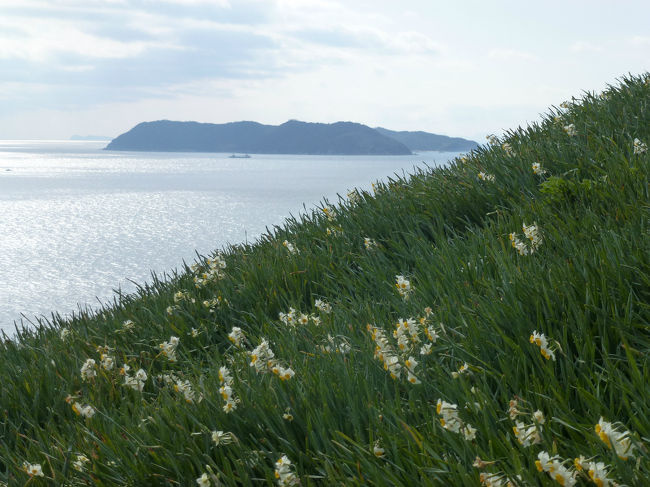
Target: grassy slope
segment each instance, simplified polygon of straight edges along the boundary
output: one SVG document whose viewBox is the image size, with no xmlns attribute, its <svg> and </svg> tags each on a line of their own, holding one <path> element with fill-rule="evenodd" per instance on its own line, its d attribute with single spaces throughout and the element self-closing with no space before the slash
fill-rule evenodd
<svg viewBox="0 0 650 487">
<path fill-rule="evenodd" d="M 190 271 L 167 282 L 157 282 L 100 313 L 21 332 L 15 341 L 6 341 L 0 352 L 0 475 L 12 485 L 23 485 L 30 478 L 20 470 L 24 461 L 41 464 L 45 477 L 31 479 L 31 485 L 141 485 L 194 485 L 201 473 L 212 471 L 226 485 L 275 483 L 274 462 L 286 453 L 304 484 L 395 485 L 479 485 L 479 470 L 471 466 L 476 456 L 495 462 L 482 471 L 520 474 L 524 485 L 551 485 L 551 478 L 535 469 L 537 454 L 543 450 L 569 460 L 582 454 L 610 464 L 610 477 L 632 486 L 650 477 L 647 443 L 650 438 L 650 299 L 648 219 L 648 154 L 633 155 L 634 138 L 650 143 L 650 83 L 644 77 L 627 79 L 601 96 L 588 95 L 565 110 L 555 110 L 537 126 L 508 133 L 497 144 L 474 151 L 466 160 L 378 187 L 376 195 L 361 193 L 358 203 L 342 202 L 334 222 L 321 213 L 290 221 L 255 245 L 230 247 L 224 254 L 226 277 L 197 290 Z M 427 321 L 440 335 L 429 356 L 419 355 L 419 345 L 400 357 L 416 356 L 418 384 L 392 379 L 373 355 L 375 347 L 367 323 L 384 329 L 395 347 L 392 333 L 399 318 L 422 317 L 427 306 L 434 311 Z M 546 418 L 539 443 L 525 448 L 516 441 L 507 405 L 516 396 L 523 411 L 541 410 Z M 601 416 L 632 432 L 636 455 L 624 462 L 598 438 L 593 428 Z M 254 371 L 248 351 L 257 345 L 267 337 L 277 358 L 296 372 L 289 381 Z M 459 405 L 459 415 L 478 430 L 474 441 L 442 428 L 435 408 L 438 399 Z M 510 244 L 508 235 L 535 221 L 544 239 L 537 252 L 521 257 Z M 118 366 L 84 382 L 79 372 L 87 357 L 100 361 L 98 346 L 108 346 Z M 234 375 L 233 392 L 240 401 L 235 412 L 223 413 L 218 368 L 226 364 Z M 153 377 L 171 372 L 189 381 L 204 400 L 188 404 L 178 392 Z M 148 372 L 142 393 L 125 387 L 117 369 L 125 364 Z M 286 326 L 277 317 L 291 308 L 322 316 L 322 324 Z M 557 359 L 548 362 L 528 339 L 533 329 L 547 334 Z M 353 349 L 346 355 L 321 351 L 328 335 L 345 338 Z M 98 411 L 90 420 L 76 415 L 65 399 L 69 394 Z M 171 364 L 158 348 L 173 335 L 180 337 L 177 362 Z M 405 275 L 416 289 L 407 301 L 396 292 L 395 275 Z M 238 349 L 226 339 L 233 325 L 243 328 L 249 343 Z M 209 438 L 214 429 L 234 433 L 236 442 L 217 446 Z M 211 313 L 201 302 L 217 296 L 228 300 Z M 71 465 L 80 453 L 91 459 L 83 473 Z M 318 297 L 332 304 L 331 315 L 313 307 Z M 184 289 L 195 298 L 174 303 L 174 292 Z M 451 375 L 466 361 L 471 371 L 455 379 Z M 300 250 L 294 256 L 281 244 L 286 238 Z M 535 175 L 530 166 L 537 161 L 549 172 Z M 363 237 L 373 238 L 379 247 L 366 251 Z M 372 450 L 378 440 L 386 454 L 378 458 Z M 569 136 L 562 127 L 574 123 L 578 135 Z M 494 175 L 494 182 L 476 178 L 480 171 Z M 127 318 L 136 324 L 131 332 L 122 329 Z M 65 340 L 59 337 L 62 327 L 71 331 Z M 294 420 L 282 419 L 288 407 Z M 327 227 L 343 233 L 327 235 Z M 510 143 L 512 155 L 500 145 Z M 165 308 L 179 306 L 170 316 Z"/>
</svg>

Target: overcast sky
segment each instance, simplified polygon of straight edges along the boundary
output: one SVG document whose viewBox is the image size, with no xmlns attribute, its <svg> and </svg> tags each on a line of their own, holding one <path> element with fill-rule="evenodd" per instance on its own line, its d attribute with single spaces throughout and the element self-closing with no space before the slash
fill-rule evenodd
<svg viewBox="0 0 650 487">
<path fill-rule="evenodd" d="M 221 123 L 242 120 L 278 124 L 290 119 L 321 122 L 352 121 L 399 130 L 422 130 L 484 141 L 485 136 L 534 121 L 549 107 L 586 91 L 600 91 L 627 73 L 639 74 L 650 69 L 650 1 L 565 1 L 311 0 L 0 0 L 0 138 L 67 138 L 73 134 L 116 136 L 142 121 L 165 119 Z"/>
</svg>

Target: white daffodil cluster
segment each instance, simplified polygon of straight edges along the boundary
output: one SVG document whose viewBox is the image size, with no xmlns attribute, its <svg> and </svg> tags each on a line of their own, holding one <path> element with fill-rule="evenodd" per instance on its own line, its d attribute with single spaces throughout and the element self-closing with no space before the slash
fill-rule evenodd
<svg viewBox="0 0 650 487">
<path fill-rule="evenodd" d="M 186 302 L 195 303 L 195 299 L 189 292 L 185 290 L 181 290 L 181 291 L 176 292 L 173 297 L 175 303 L 179 303 Z"/>
<path fill-rule="evenodd" d="M 23 466 L 23 470 L 31 477 L 44 477 L 44 472 L 43 474 L 42 468 L 40 464 L 32 464 L 24 461 Z"/>
<path fill-rule="evenodd" d="M 645 153 L 648 149 L 647 144 L 646 144 L 636 137 L 633 142 L 633 151 L 634 155 L 639 155 Z"/>
<path fill-rule="evenodd" d="M 413 356 L 409 356 L 405 361 L 404 359 L 404 364 L 407 370 L 407 380 L 412 384 L 420 384 L 421 382 L 415 374 L 415 370 L 418 364 L 419 364 Z"/>
<path fill-rule="evenodd" d="M 539 162 L 536 162 L 531 165 L 534 174 L 539 175 L 544 175 L 547 171 L 543 168 Z"/>
<path fill-rule="evenodd" d="M 261 343 L 254 349 L 250 353 L 251 361 L 250 366 L 254 367 L 258 373 L 266 373 L 271 372 L 282 380 L 290 380 L 296 373 L 289 367 L 282 366 L 275 358 L 275 356 L 266 339 L 263 339 Z"/>
<path fill-rule="evenodd" d="M 433 312 L 428 306 L 425 310 L 425 316 L 417 319 L 411 318 L 404 319 L 400 318 L 396 324 L 392 334 L 396 342 L 396 348 L 391 344 L 389 339 L 383 330 L 375 326 L 368 324 L 366 329 L 370 332 L 375 345 L 374 358 L 382 361 L 384 369 L 388 371 L 393 379 L 399 379 L 403 368 L 405 368 L 407 381 L 413 384 L 422 383 L 416 374 L 416 368 L 419 363 L 414 356 L 417 352 L 417 347 L 420 345 L 419 355 L 430 355 L 432 345 L 440 337 L 434 327 L 428 324 L 427 319 Z M 425 338 L 429 342 L 420 346 Z"/>
<path fill-rule="evenodd" d="M 549 346 L 547 337 L 542 333 L 538 333 L 535 329 L 530 336 L 529 340 L 531 344 L 535 344 L 540 347 L 540 351 L 543 357 L 548 360 L 555 360 L 555 354 L 553 350 Z"/>
<path fill-rule="evenodd" d="M 399 361 L 397 354 L 391 345 L 383 330 L 369 324 L 367 326 L 368 331 L 372 334 L 372 338 L 376 345 L 374 355 L 375 359 L 382 360 L 384 367 L 384 369 L 388 371 L 393 379 L 398 379 L 400 376 L 402 367 Z"/>
<path fill-rule="evenodd" d="M 320 299 L 316 299 L 314 303 L 314 306 L 320 311 L 327 314 L 331 313 L 332 309 L 331 305 L 328 303 Z"/>
<path fill-rule="evenodd" d="M 311 320 L 316 326 L 320 325 L 320 317 L 314 314 L 310 314 L 310 315 L 303 313 L 298 314 L 297 310 L 290 306 L 288 313 L 281 312 L 277 315 L 279 319 L 283 324 L 294 327 L 298 325 L 307 325 Z"/>
<path fill-rule="evenodd" d="M 396 283 L 395 285 L 400 295 L 404 300 L 408 300 L 409 296 L 415 290 L 411 285 L 410 281 L 402 275 L 395 275 Z"/>
<path fill-rule="evenodd" d="M 107 351 L 104 351 L 100 353 L 100 363 L 103 369 L 107 371 L 110 371 L 114 369 L 115 364 L 115 360 L 113 356 L 109 355 Z"/>
<path fill-rule="evenodd" d="M 228 339 L 237 347 L 242 347 L 246 341 L 246 337 L 241 328 L 237 327 L 233 327 L 228 335 Z"/>
<path fill-rule="evenodd" d="M 350 203 L 354 205 L 360 203 L 361 199 L 360 195 L 357 189 L 353 189 L 355 190 L 349 191 L 347 192 L 347 196 Z"/>
<path fill-rule="evenodd" d="M 175 336 L 171 336 L 169 341 L 161 343 L 158 347 L 161 349 L 161 353 L 171 362 L 177 362 L 176 350 L 179 343 L 179 338 Z"/>
<path fill-rule="evenodd" d="M 232 387 L 233 383 L 233 378 L 228 367 L 222 366 L 219 370 L 219 378 L 221 386 L 219 391 L 225 403 L 223 407 L 224 412 L 229 413 L 236 409 L 239 401 L 234 395 Z"/>
<path fill-rule="evenodd" d="M 338 226 L 331 226 L 333 227 L 328 227 L 326 228 L 326 232 L 327 236 L 339 236 L 343 234 L 343 230 L 342 227 Z"/>
<path fill-rule="evenodd" d="M 286 240 L 284 240 L 282 244 L 287 249 L 290 254 L 296 254 L 300 252 L 295 248 L 293 244 Z"/>
<path fill-rule="evenodd" d="M 458 414 L 458 409 L 457 405 L 438 399 L 436 410 L 438 415 L 442 417 L 439 420 L 442 427 L 447 430 L 455 433 L 462 434 L 467 441 L 475 440 L 477 430 L 467 423 L 464 423 L 460 418 Z"/>
<path fill-rule="evenodd" d="M 370 238 L 366 237 L 364 237 L 364 245 L 366 250 L 372 250 L 377 248 L 377 244 L 376 241 Z"/>
<path fill-rule="evenodd" d="M 287 407 L 284 412 L 282 418 L 283 416 L 283 419 L 290 422 L 294 420 L 294 416 L 291 413 L 291 408 L 289 407 Z"/>
<path fill-rule="evenodd" d="M 576 128 L 574 124 L 571 124 L 564 126 L 563 129 L 569 136 L 576 136 L 578 133 Z"/>
<path fill-rule="evenodd" d="M 76 414 L 85 418 L 89 419 L 93 417 L 96 411 L 91 405 L 83 405 L 77 401 L 72 404 L 72 409 Z"/>
<path fill-rule="evenodd" d="M 291 462 L 287 456 L 283 455 L 281 458 L 276 461 L 275 466 L 275 477 L 279 486 L 283 487 L 299 485 L 301 481 L 293 471 Z"/>
<path fill-rule="evenodd" d="M 552 457 L 551 458 L 547 452 L 543 451 L 538 454 L 538 459 L 535 463 L 538 471 L 547 473 L 549 477 L 564 487 L 573 487 L 576 483 L 576 472 L 566 467 L 557 455 Z"/>
<path fill-rule="evenodd" d="M 73 468 L 78 471 L 81 472 L 85 471 L 87 464 L 91 461 L 84 455 L 77 455 L 76 459 L 73 463 Z"/>
<path fill-rule="evenodd" d="M 515 151 L 514 150 L 510 144 L 506 142 L 501 145 L 502 148 L 507 155 L 512 157 L 512 156 L 516 155 Z"/>
<path fill-rule="evenodd" d="M 225 276 L 224 270 L 226 269 L 226 263 L 221 254 L 217 253 L 213 258 L 206 259 L 205 263 L 208 269 L 204 269 L 200 264 L 194 264 L 191 268 L 195 275 L 193 279 L 196 288 L 201 288 L 211 282 L 214 282 L 224 278 Z"/>
<path fill-rule="evenodd" d="M 84 363 L 80 370 L 82 381 L 88 381 L 96 377 L 97 373 L 96 370 L 96 363 L 94 359 L 88 358 Z"/>
<path fill-rule="evenodd" d="M 214 442 L 216 446 L 224 445 L 228 445 L 234 441 L 234 435 L 230 432 L 225 432 L 220 430 L 218 431 L 212 431 L 211 436 L 212 441 Z"/>
<path fill-rule="evenodd" d="M 134 329 L 135 325 L 135 324 L 132 320 L 128 319 L 129 320 L 125 320 L 122 324 L 122 330 L 127 331 L 131 331 Z"/>
<path fill-rule="evenodd" d="M 470 373 L 470 368 L 468 364 L 465 362 L 459 367 L 458 371 L 453 371 L 452 370 L 451 375 L 453 379 L 458 379 L 461 375 Z"/>
<path fill-rule="evenodd" d="M 587 459 L 583 456 L 574 459 L 574 464 L 578 472 L 583 472 L 595 484 L 599 487 L 610 487 L 618 486 L 618 484 L 608 477 L 608 467 L 605 463 L 592 461 Z"/>
<path fill-rule="evenodd" d="M 528 245 L 519 239 L 516 233 L 510 233 L 509 237 L 512 247 L 516 249 L 520 255 L 528 255 L 534 253 L 539 247 L 543 241 L 536 223 L 527 226 L 524 222 L 522 228 L 525 236 L 529 243 Z"/>
<path fill-rule="evenodd" d="M 321 351 L 325 353 L 339 353 L 343 355 L 350 353 L 351 347 L 346 337 L 341 336 L 333 337 L 329 334 L 328 335 L 325 344 L 320 346 Z"/>
<path fill-rule="evenodd" d="M 492 134 L 491 135 L 487 135 L 486 138 L 487 140 L 490 145 L 497 145 L 499 142 L 499 138 Z"/>
<path fill-rule="evenodd" d="M 517 416 L 526 414 L 516 410 L 516 400 L 514 410 L 513 409 L 513 401 L 510 402 L 510 416 L 515 422 L 515 426 L 513 426 L 513 431 L 519 443 L 524 447 L 528 447 L 532 445 L 541 443 L 542 439 L 541 435 L 543 428 L 542 426 L 545 422 L 545 418 L 542 412 L 538 410 L 531 415 L 533 422 L 527 424 L 522 421 L 516 419 Z"/>
<path fill-rule="evenodd" d="M 71 333 L 70 329 L 64 328 L 60 330 L 60 337 L 62 341 L 66 341 L 70 335 Z"/>
<path fill-rule="evenodd" d="M 207 473 L 203 473 L 200 477 L 196 479 L 196 482 L 199 487 L 210 487 L 212 484 L 210 478 Z"/>
<path fill-rule="evenodd" d="M 518 487 L 519 484 L 511 480 L 503 473 L 493 473 L 483 472 L 479 474 L 479 479 L 482 485 L 486 487 Z"/>
<path fill-rule="evenodd" d="M 491 174 L 486 173 L 482 171 L 480 171 L 477 176 L 479 180 L 483 181 L 494 182 L 495 180 L 495 176 Z"/>
<path fill-rule="evenodd" d="M 380 440 L 376 440 L 373 446 L 373 454 L 378 458 L 383 458 L 385 455 L 385 451 L 383 447 L 381 446 L 381 442 Z"/>
<path fill-rule="evenodd" d="M 201 402 L 203 398 L 202 394 L 197 395 L 192 386 L 189 380 L 183 380 L 176 377 L 173 387 L 176 392 L 183 394 L 185 401 L 189 404 L 197 403 Z"/>
<path fill-rule="evenodd" d="M 413 318 L 404 319 L 400 318 L 393 333 L 393 337 L 397 340 L 397 345 L 401 352 L 409 350 L 420 342 L 419 333 L 419 323 Z"/>
<path fill-rule="evenodd" d="M 630 456 L 634 456 L 633 451 L 635 447 L 631 440 L 631 433 L 625 430 L 620 426 L 615 426 L 611 423 L 606 421 L 601 417 L 595 427 L 595 431 L 599 437 L 609 448 L 613 448 L 618 456 L 623 460 L 627 460 Z"/>
<path fill-rule="evenodd" d="M 122 369 L 124 377 L 124 385 L 130 388 L 139 392 L 142 392 L 145 383 L 148 377 L 146 372 L 141 368 L 136 372 L 134 376 L 130 376 L 129 373 L 130 367 L 125 364 Z"/>
<path fill-rule="evenodd" d="M 228 301 L 221 296 L 220 295 L 216 297 L 208 300 L 204 300 L 202 304 L 205 307 L 212 313 L 214 313 L 216 308 L 228 303 Z"/>
<path fill-rule="evenodd" d="M 321 211 L 323 212 L 329 221 L 334 221 L 336 218 L 337 213 L 335 208 L 332 205 L 323 207 Z"/>
</svg>

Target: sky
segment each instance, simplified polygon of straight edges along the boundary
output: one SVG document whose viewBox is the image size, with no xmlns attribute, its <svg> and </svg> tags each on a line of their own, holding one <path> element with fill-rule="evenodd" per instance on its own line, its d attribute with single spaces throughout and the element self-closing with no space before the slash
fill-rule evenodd
<svg viewBox="0 0 650 487">
<path fill-rule="evenodd" d="M 484 141 L 486 134 L 497 134 L 535 121 L 551 106 L 588 91 L 600 92 L 627 74 L 640 74 L 650 70 L 650 1 L 568 0 L 556 1 L 340 0 L 0 0 L 0 139 L 68 139 L 72 134 L 116 136 L 143 121 L 167 119 L 220 123 L 248 120 L 277 125 L 291 119 L 318 122 L 352 121 L 397 130 L 420 130 Z"/>
</svg>

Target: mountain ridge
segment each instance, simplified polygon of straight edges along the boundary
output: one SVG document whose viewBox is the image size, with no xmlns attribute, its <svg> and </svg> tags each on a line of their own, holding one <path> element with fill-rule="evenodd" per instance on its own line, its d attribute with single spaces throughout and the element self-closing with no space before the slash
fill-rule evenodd
<svg viewBox="0 0 650 487">
<path fill-rule="evenodd" d="M 257 122 L 244 121 L 219 124 L 162 120 L 158 121 L 140 123 L 130 130 L 114 139 L 107 145 L 106 150 L 131 150 L 181 152 L 233 152 L 283 154 L 344 155 L 406 155 L 412 153 L 405 145 L 381 134 L 371 128 L 361 124 L 350 122 L 337 122 L 332 124 L 310 123 L 291 120 L 278 126 L 264 125 Z"/>
<path fill-rule="evenodd" d="M 421 131 L 395 131 L 375 126 L 375 130 L 382 134 L 400 142 L 408 147 L 411 151 L 422 150 L 430 150 L 454 152 L 461 151 L 469 151 L 477 148 L 479 144 L 475 141 L 458 137 L 452 137 Z"/>
<path fill-rule="evenodd" d="M 474 149 L 478 144 L 472 141 L 423 132 L 398 132 L 380 128 L 376 129 L 354 122 L 316 123 L 290 120 L 280 125 L 266 125 L 252 121 L 241 121 L 218 124 L 184 121 L 158 120 L 139 124 L 112 140 L 104 149 L 122 151 L 210 152 L 329 155 L 409 155 L 414 150 L 462 151 Z M 417 138 L 407 134 L 418 134 Z"/>
</svg>

